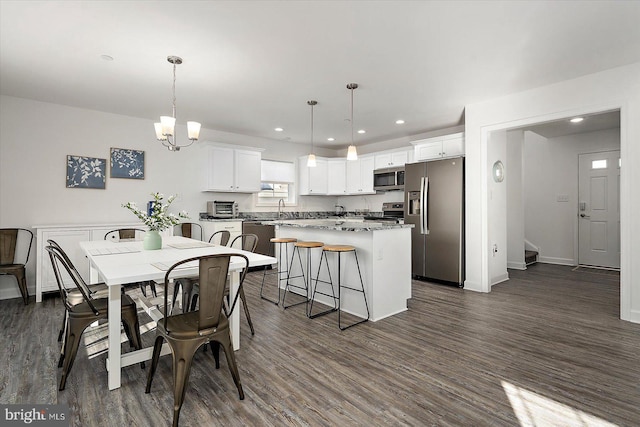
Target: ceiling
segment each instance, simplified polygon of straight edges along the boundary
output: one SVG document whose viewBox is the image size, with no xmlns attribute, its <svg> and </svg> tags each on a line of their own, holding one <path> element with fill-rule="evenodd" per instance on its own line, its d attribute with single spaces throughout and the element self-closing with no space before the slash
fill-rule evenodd
<svg viewBox="0 0 640 427">
<path fill-rule="evenodd" d="M 580 116 L 584 120 L 577 123 L 571 123 L 570 118 L 523 127 L 524 130 L 528 130 L 536 133 L 546 138 L 554 138 L 576 134 L 618 128 L 620 128 L 620 112 L 620 110 L 596 114 Z"/>
<path fill-rule="evenodd" d="M 406 137 L 464 123 L 464 105 L 640 61 L 640 1 L 507 2 L 497 1 L 330 1 L 0 1 L 0 94 L 155 120 L 171 113 L 172 66 L 165 60 L 168 55 L 180 55 L 185 62 L 177 68 L 176 92 L 178 125 L 194 119 L 205 128 L 298 143 L 310 142 L 310 108 L 306 101 L 315 99 L 314 143 L 342 149 L 351 141 L 350 96 L 345 84 L 353 82 L 360 86 L 354 93 L 354 128 L 367 130 L 354 136 L 356 145 Z M 113 56 L 113 61 L 102 60 L 101 55 Z M 396 119 L 405 119 L 405 125 L 395 125 Z"/>
</svg>

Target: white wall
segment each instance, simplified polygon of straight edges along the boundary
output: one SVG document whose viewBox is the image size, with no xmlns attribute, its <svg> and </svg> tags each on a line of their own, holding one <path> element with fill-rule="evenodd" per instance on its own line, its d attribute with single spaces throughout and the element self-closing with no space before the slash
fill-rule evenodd
<svg viewBox="0 0 640 427">
<path fill-rule="evenodd" d="M 640 194 L 635 183 L 640 182 L 640 168 L 624 167 L 640 163 L 640 74 L 640 61 L 633 64 L 522 92 L 475 104 L 467 105 L 465 109 L 466 171 L 466 289 L 486 292 L 490 292 L 490 275 L 489 264 L 490 248 L 489 221 L 501 221 L 506 225 L 506 212 L 503 218 L 488 218 L 487 164 L 489 131 L 506 129 L 578 115 L 620 109 L 621 113 L 621 153 L 623 164 L 621 174 L 621 318 L 640 323 L 640 263 L 631 261 L 640 259 L 640 214 Z"/>
<path fill-rule="evenodd" d="M 206 202 L 210 200 L 237 200 L 240 210 L 257 210 L 254 205 L 254 196 L 249 194 L 202 192 L 204 178 L 203 161 L 208 141 L 248 146 L 263 149 L 262 156 L 267 159 L 294 161 L 309 151 L 307 145 L 256 138 L 205 129 L 201 133 L 201 141 L 178 152 L 170 152 L 155 139 L 153 121 L 5 96 L 0 96 L 0 227 L 17 227 L 30 228 L 35 225 L 58 224 L 131 222 L 136 220 L 132 213 L 121 207 L 122 202 L 133 201 L 144 206 L 151 192 L 160 191 L 166 195 L 175 194 L 180 195 L 173 205 L 176 210 L 186 209 L 192 219 L 198 219 L 199 213 L 206 211 Z M 70 154 L 109 159 L 110 147 L 145 150 L 145 180 L 107 178 L 106 190 L 65 188 L 66 156 Z M 336 198 L 300 197 L 297 210 L 333 210 Z M 31 294 L 35 288 L 35 257 L 32 251 L 27 276 Z M 13 296 L 19 295 L 15 280 L 2 276 L 0 280 L 0 290 L 13 289 Z M 317 149 L 318 155 L 335 156 L 335 151 Z M 186 136 L 186 129 L 178 127 L 178 135 Z M 267 211 L 275 208 L 260 208 Z"/>
<path fill-rule="evenodd" d="M 507 267 L 522 270 L 526 268 L 524 252 L 525 248 L 525 234 L 523 172 L 523 148 L 524 132 L 520 130 L 507 131 L 506 162 L 506 167 L 509 172 L 505 179 L 507 188 Z"/>
<path fill-rule="evenodd" d="M 505 130 L 491 132 L 487 158 L 487 167 L 491 171 L 496 161 L 502 161 L 504 168 L 504 181 L 500 182 L 495 182 L 491 172 L 484 178 L 487 182 L 488 194 L 488 214 L 489 218 L 498 217 L 502 219 L 507 211 L 507 182 L 510 176 L 510 169 L 506 162 L 507 144 L 507 135 Z M 507 229 L 504 223 L 492 221 L 489 224 L 490 246 L 489 265 L 490 283 L 492 286 L 503 281 L 508 280 L 507 263 Z"/>
<path fill-rule="evenodd" d="M 524 158 L 525 230 L 526 238 L 539 248 L 539 261 L 558 264 L 577 265 L 577 235 L 578 219 L 577 214 L 578 192 L 578 155 L 581 154 L 620 149 L 620 129 L 611 129 L 602 131 L 585 133 L 547 139 L 529 131 L 525 132 L 524 145 Z M 568 196 L 568 201 L 558 201 L 559 196 Z"/>
</svg>

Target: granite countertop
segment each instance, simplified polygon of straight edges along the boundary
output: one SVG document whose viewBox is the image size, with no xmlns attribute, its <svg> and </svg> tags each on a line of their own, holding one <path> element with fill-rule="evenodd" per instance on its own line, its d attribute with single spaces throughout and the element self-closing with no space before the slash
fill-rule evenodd
<svg viewBox="0 0 640 427">
<path fill-rule="evenodd" d="M 264 221 L 263 224 L 302 228 L 310 228 L 322 230 L 350 231 L 361 232 L 406 228 L 413 228 L 414 224 L 399 224 L 391 222 L 383 222 L 341 219 L 304 219 L 300 220 L 280 220 Z"/>
</svg>

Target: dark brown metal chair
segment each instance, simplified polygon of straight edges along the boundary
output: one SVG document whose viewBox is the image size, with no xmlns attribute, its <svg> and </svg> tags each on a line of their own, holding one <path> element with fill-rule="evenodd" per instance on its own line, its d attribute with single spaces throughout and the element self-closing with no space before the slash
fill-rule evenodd
<svg viewBox="0 0 640 427">
<path fill-rule="evenodd" d="M 73 265 L 68 263 L 65 256 L 54 246 L 47 246 L 53 270 L 60 292 L 61 297 L 67 311 L 67 322 L 62 353 L 63 369 L 59 390 L 64 390 L 68 376 L 76 356 L 82 334 L 87 327 L 95 321 L 108 318 L 108 298 L 93 299 L 86 284 Z M 123 325 L 131 346 L 137 349 L 141 349 L 141 342 L 139 324 L 135 302 L 127 295 L 123 295 L 121 305 Z M 73 305 L 68 301 L 66 288 L 62 278 L 60 265 L 73 282 L 83 298 L 83 302 Z M 144 369 L 144 363 L 140 364 Z"/>
<path fill-rule="evenodd" d="M 101 298 L 108 298 L 108 288 L 106 284 L 102 283 L 87 285 L 90 297 L 94 299 Z M 65 285 L 64 289 L 67 301 L 72 305 L 76 305 L 84 301 L 81 291 L 77 288 L 67 288 Z M 75 275 L 80 276 L 80 274 L 76 269 L 69 257 L 59 244 L 53 240 L 50 239 L 46 242 L 57 249 L 59 253 L 65 260 L 69 267 L 73 269 Z M 62 326 L 59 332 L 58 338 L 58 342 L 61 341 L 67 328 L 67 312 L 65 309 Z M 59 367 L 62 367 L 62 355 L 59 362 Z"/>
<path fill-rule="evenodd" d="M 203 240 L 203 230 L 201 225 L 197 223 L 186 222 L 176 225 L 174 228 L 174 236 L 181 236 L 198 240 Z"/>
<path fill-rule="evenodd" d="M 30 230 L 21 228 L 2 228 L 0 231 L 0 275 L 11 275 L 16 278 L 24 303 L 27 306 L 29 298 L 26 276 L 25 266 L 28 261 L 34 236 Z M 18 240 L 23 233 L 28 239 L 29 243 L 25 254 L 18 254 L 16 250 L 18 247 Z M 24 262 L 16 262 L 23 260 L 15 258 L 24 258 Z"/>
<path fill-rule="evenodd" d="M 157 325 L 157 332 L 151 366 L 148 375 L 146 393 L 150 392 L 152 382 L 164 340 L 169 344 L 173 357 L 174 403 L 173 426 L 177 425 L 187 386 L 193 357 L 198 348 L 210 342 L 214 343 L 212 347 L 216 368 L 219 369 L 219 346 L 222 346 L 234 381 L 239 393 L 240 400 L 245 399 L 239 376 L 231 341 L 228 317 L 223 312 L 222 308 L 226 281 L 231 257 L 241 257 L 248 267 L 248 258 L 243 255 L 227 253 L 192 258 L 180 261 L 172 266 L 165 275 L 165 290 L 168 285 L 173 270 L 185 263 L 195 261 L 199 262 L 200 305 L 198 310 L 175 315 L 167 315 L 168 300 L 166 291 L 164 304 L 165 310 L 164 317 Z M 243 279 L 247 268 L 243 270 Z"/>
<path fill-rule="evenodd" d="M 219 236 L 220 240 L 219 244 L 222 246 L 227 246 L 230 239 L 230 232 L 227 230 L 220 230 L 220 231 L 213 233 L 211 237 L 209 239 L 209 243 L 214 243 L 214 240 L 218 238 L 217 236 Z"/>
<path fill-rule="evenodd" d="M 134 228 L 123 228 L 112 230 L 105 234 L 104 239 L 118 242 L 123 241 L 139 241 L 146 231 L 146 230 Z M 146 285 L 150 286 L 153 296 L 157 298 L 157 293 L 155 283 L 154 281 L 143 281 L 123 285 L 123 294 L 126 287 L 138 286 L 145 297 L 147 296 L 146 289 Z"/>
<path fill-rule="evenodd" d="M 241 234 L 234 239 L 229 246 L 244 250 L 250 252 L 255 252 L 259 239 L 257 235 L 253 234 Z M 238 292 L 239 296 L 242 301 L 243 309 L 252 334 L 255 335 L 255 330 L 252 321 L 247 303 L 245 294 L 242 285 Z M 193 283 L 193 285 L 190 310 L 194 310 L 199 296 L 199 287 L 198 283 Z M 229 287 L 225 286 L 225 300 L 228 301 L 229 291 Z M 227 304 L 225 310 L 229 309 Z"/>
<path fill-rule="evenodd" d="M 192 306 L 195 307 L 194 294 L 193 290 L 195 285 L 193 284 L 197 282 L 197 278 L 181 278 L 174 281 L 174 288 L 172 306 L 172 312 L 175 305 L 178 295 L 179 290 L 182 289 L 182 306 L 183 312 L 193 310 Z M 220 237 L 220 246 L 227 246 L 230 238 L 230 232 L 227 230 L 222 230 L 212 234 L 208 242 L 212 243 Z"/>
</svg>

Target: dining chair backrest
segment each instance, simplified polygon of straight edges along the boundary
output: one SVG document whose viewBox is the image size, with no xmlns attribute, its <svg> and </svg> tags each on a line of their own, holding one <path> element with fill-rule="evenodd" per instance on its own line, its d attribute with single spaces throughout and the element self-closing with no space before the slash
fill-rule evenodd
<svg viewBox="0 0 640 427">
<path fill-rule="evenodd" d="M 233 248 L 240 249 L 250 252 L 255 252 L 259 239 L 257 235 L 249 233 L 245 234 L 242 234 L 238 236 L 233 240 L 229 246 Z"/>
<path fill-rule="evenodd" d="M 33 232 L 27 229 L 19 228 L 0 228 L 0 266 L 6 265 L 19 264 L 27 265 L 33 240 Z M 21 235 L 22 233 L 29 242 L 25 252 L 19 250 L 21 245 L 20 244 Z"/>
<path fill-rule="evenodd" d="M 146 232 L 146 231 L 142 229 L 132 228 L 122 228 L 113 230 L 105 234 L 104 240 L 121 241 L 130 241 L 141 240 Z"/>
<path fill-rule="evenodd" d="M 195 261 L 199 262 L 199 286 L 200 300 L 198 318 L 198 330 L 205 334 L 210 330 L 214 329 L 218 326 L 222 314 L 224 293 L 229 267 L 231 257 L 244 258 L 245 266 L 242 272 L 246 271 L 249 261 L 247 257 L 241 254 L 224 253 L 222 254 L 210 255 L 186 259 L 178 262 L 171 267 L 169 269 L 165 275 L 165 288 L 169 287 L 170 277 L 174 269 L 178 268 L 183 264 Z M 165 292 L 165 314 L 163 322 L 164 327 L 170 335 L 171 331 L 167 329 L 167 309 L 170 305 L 168 302 L 168 296 L 169 292 Z"/>
<path fill-rule="evenodd" d="M 50 245 L 45 247 L 49 254 L 56 281 L 58 285 L 61 297 L 65 306 L 69 311 L 74 307 L 68 300 L 67 295 L 67 290 L 62 279 L 60 267 L 61 265 L 67 273 L 72 279 L 74 284 L 81 294 L 83 298 L 95 315 L 99 315 L 100 313 L 93 304 L 90 296 L 90 292 L 86 284 L 73 265 L 58 247 Z"/>
<path fill-rule="evenodd" d="M 176 225 L 174 228 L 174 235 L 178 236 L 182 236 L 187 238 L 191 238 L 199 240 L 203 240 L 203 230 L 201 225 L 196 223 L 187 222 Z"/>
<path fill-rule="evenodd" d="M 230 232 L 227 230 L 220 230 L 220 231 L 213 233 L 211 237 L 209 239 L 209 243 L 215 243 L 215 241 L 219 236 L 220 240 L 219 244 L 222 246 L 227 246 L 230 239 Z"/>
</svg>

